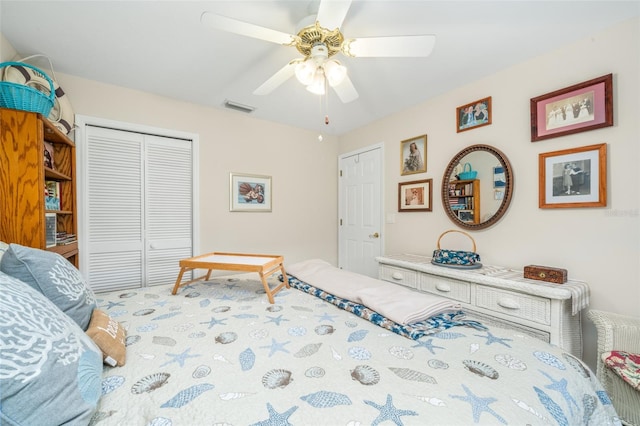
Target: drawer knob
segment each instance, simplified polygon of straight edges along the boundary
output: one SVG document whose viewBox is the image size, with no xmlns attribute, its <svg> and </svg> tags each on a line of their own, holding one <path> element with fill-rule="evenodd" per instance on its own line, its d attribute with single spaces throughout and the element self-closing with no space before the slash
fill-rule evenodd
<svg viewBox="0 0 640 426">
<path fill-rule="evenodd" d="M 506 298 L 505 299 L 501 299 L 497 301 L 498 305 L 506 309 L 515 310 L 521 309 L 519 305 L 515 300 Z"/>
<path fill-rule="evenodd" d="M 442 283 L 437 283 L 435 287 L 438 291 L 445 292 L 450 292 L 451 290 L 450 286 L 448 284 Z"/>
<path fill-rule="evenodd" d="M 404 275 L 399 272 L 395 272 L 391 275 L 393 279 L 398 280 L 402 280 Z"/>
</svg>

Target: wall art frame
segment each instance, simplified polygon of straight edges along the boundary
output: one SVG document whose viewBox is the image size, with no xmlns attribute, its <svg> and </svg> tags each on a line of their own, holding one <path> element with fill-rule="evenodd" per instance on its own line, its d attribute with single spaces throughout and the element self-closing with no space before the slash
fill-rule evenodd
<svg viewBox="0 0 640 426">
<path fill-rule="evenodd" d="M 230 212 L 272 212 L 272 180 L 270 176 L 249 174 L 234 173 L 230 173 Z"/>
<path fill-rule="evenodd" d="M 456 128 L 458 133 L 469 130 L 492 124 L 492 99 L 490 96 L 459 107 L 456 110 Z"/>
<path fill-rule="evenodd" d="M 426 172 L 427 170 L 427 135 L 425 134 L 410 139 L 404 140 L 400 142 L 400 167 L 401 175 L 407 175 Z"/>
<path fill-rule="evenodd" d="M 547 139 L 605 127 L 613 126 L 613 81 L 612 74 L 609 74 L 536 97 L 530 100 L 531 121 L 531 141 L 534 142 Z"/>
<path fill-rule="evenodd" d="M 539 154 L 539 208 L 571 208 L 594 207 L 605 207 L 607 203 L 607 184 L 606 180 L 607 166 L 607 145 L 605 143 Z"/>
<path fill-rule="evenodd" d="M 423 179 L 425 180 L 420 180 L 405 182 L 400 182 L 398 185 L 398 212 L 428 212 L 432 211 L 432 179 Z"/>
</svg>

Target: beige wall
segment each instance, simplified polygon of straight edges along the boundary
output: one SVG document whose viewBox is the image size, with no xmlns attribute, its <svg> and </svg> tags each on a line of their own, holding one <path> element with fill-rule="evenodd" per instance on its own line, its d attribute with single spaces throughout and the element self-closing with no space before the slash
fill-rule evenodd
<svg viewBox="0 0 640 426">
<path fill-rule="evenodd" d="M 504 218 L 491 228 L 472 233 L 484 263 L 519 268 L 532 263 L 566 268 L 571 278 L 586 280 L 591 286 L 591 307 L 640 316 L 640 190 L 638 174 L 640 137 L 639 122 L 640 113 L 639 20 L 634 19 L 584 40 L 464 86 L 412 108 L 340 137 L 340 152 L 349 152 L 372 141 L 384 141 L 387 154 L 385 176 L 385 209 L 387 216 L 395 214 L 395 223 L 386 225 L 386 253 L 406 252 L 430 255 L 441 233 L 456 226 L 444 215 L 440 193 L 443 172 L 450 159 L 465 146 L 482 143 L 495 146 L 507 155 L 514 169 L 515 187 L 512 203 Z M 608 144 L 608 204 L 606 208 L 538 209 L 538 154 L 547 152 L 603 143 Z M 600 76 L 613 72 L 614 94 L 614 126 L 532 143 L 530 137 L 530 98 Z M 431 177 L 434 183 L 433 213 L 397 213 L 397 182 Z M 427 173 L 400 177 L 400 141 L 424 133 L 428 135 Z M 456 107 L 488 96 L 492 96 L 493 124 L 456 134 Z M 592 365 L 595 359 L 595 329 L 585 318 L 585 356 Z"/>
<path fill-rule="evenodd" d="M 82 115 L 199 134 L 200 222 L 200 247 L 195 249 L 200 252 L 217 251 L 269 253 L 284 254 L 287 263 L 318 257 L 337 264 L 337 137 L 326 136 L 319 142 L 317 133 L 255 119 L 243 113 L 199 106 L 120 87 L 112 86 L 56 72 L 57 80 L 71 100 L 75 113 Z M 272 213 L 242 212 L 229 212 L 229 172 L 272 176 Z M 0 37 L 1 44 L 0 59 L 5 60 L 11 59 L 15 53 L 4 37 Z"/>
<path fill-rule="evenodd" d="M 532 263 L 567 268 L 571 277 L 588 281 L 591 287 L 591 307 L 638 315 L 640 303 L 640 190 L 638 185 L 640 93 L 639 44 L 639 19 L 634 19 L 584 40 L 486 78 L 468 84 L 415 107 L 339 137 L 328 137 L 320 144 L 315 133 L 263 121 L 238 113 L 194 105 L 58 73 L 58 79 L 79 114 L 195 133 L 200 135 L 201 251 L 220 250 L 283 253 L 289 263 L 316 256 L 337 264 L 337 155 L 379 142 L 385 142 L 385 213 L 394 215 L 395 223 L 385 225 L 385 253 L 409 252 L 430 255 L 441 232 L 455 227 L 444 214 L 439 193 L 443 172 L 450 158 L 466 146 L 479 143 L 493 145 L 506 153 L 515 171 L 515 189 L 512 204 L 503 220 L 487 230 L 472 232 L 485 263 L 519 268 Z M 609 73 L 614 73 L 615 126 L 531 144 L 529 125 L 529 98 Z M 608 204 L 607 208 L 569 209 L 538 209 L 538 154 L 604 142 L 608 143 Z M 228 177 L 229 171 L 273 175 L 273 213 L 228 213 Z M 432 177 L 434 185 L 432 213 L 397 213 L 397 182 Z M 428 170 L 424 174 L 401 177 L 399 141 L 428 133 Z M 455 107 L 492 95 L 493 124 L 456 134 Z M 585 318 L 585 357 L 593 366 L 595 357 L 595 330 Z M 2 38 L 1 60 L 11 59 L 7 54 L 6 41 Z"/>
</svg>

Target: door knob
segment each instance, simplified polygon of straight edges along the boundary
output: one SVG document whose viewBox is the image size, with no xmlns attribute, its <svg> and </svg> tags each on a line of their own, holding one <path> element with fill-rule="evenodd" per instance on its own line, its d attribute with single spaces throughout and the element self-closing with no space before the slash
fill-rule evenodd
<svg viewBox="0 0 640 426">
<path fill-rule="evenodd" d="M 379 238 L 379 233 L 375 232 L 377 233 L 375 233 L 371 235 L 368 236 L 371 238 Z"/>
</svg>

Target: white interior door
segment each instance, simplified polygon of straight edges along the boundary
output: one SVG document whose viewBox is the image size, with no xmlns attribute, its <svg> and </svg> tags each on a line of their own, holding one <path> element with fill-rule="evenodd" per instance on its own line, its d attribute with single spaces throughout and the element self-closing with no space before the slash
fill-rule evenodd
<svg viewBox="0 0 640 426">
<path fill-rule="evenodd" d="M 197 201 L 195 197 L 197 183 L 194 157 L 197 145 L 194 140 L 152 135 L 133 131 L 86 125 L 83 129 L 81 141 L 78 147 L 81 185 L 78 189 L 79 215 L 80 268 L 93 289 L 97 291 L 140 287 L 173 283 L 179 271 L 179 260 L 193 256 L 195 246 Z"/>
<path fill-rule="evenodd" d="M 344 269 L 373 277 L 377 277 L 378 266 L 375 257 L 382 254 L 383 241 L 382 210 L 383 206 L 382 193 L 382 184 L 383 168 L 382 164 L 383 152 L 383 145 L 375 145 L 358 151 L 342 155 L 339 159 L 340 176 L 339 181 L 339 267 Z"/>
</svg>

